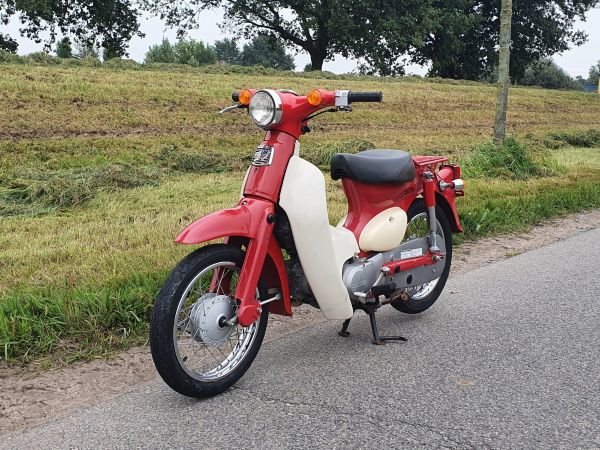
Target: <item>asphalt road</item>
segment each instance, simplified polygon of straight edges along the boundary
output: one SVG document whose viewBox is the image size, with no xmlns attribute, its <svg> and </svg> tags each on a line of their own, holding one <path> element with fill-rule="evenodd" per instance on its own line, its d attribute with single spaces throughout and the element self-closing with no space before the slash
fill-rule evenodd
<svg viewBox="0 0 600 450">
<path fill-rule="evenodd" d="M 600 448 L 600 229 L 451 278 L 437 305 L 420 316 L 408 317 L 387 307 L 379 311 L 381 331 L 394 334 L 400 332 L 410 341 L 382 346 L 371 345 L 368 318 L 359 311 L 350 326 L 350 338 L 338 338 L 339 322 L 324 322 L 265 345 L 250 370 L 235 387 L 217 398 L 201 401 L 178 396 L 158 380 L 104 404 L 97 405 L 15 435 L 5 436 L 0 446 L 7 448 L 151 448 L 176 447 L 221 448 L 225 447 L 296 448 L 414 447 L 418 446 L 464 448 L 471 447 L 516 448 Z"/>
</svg>

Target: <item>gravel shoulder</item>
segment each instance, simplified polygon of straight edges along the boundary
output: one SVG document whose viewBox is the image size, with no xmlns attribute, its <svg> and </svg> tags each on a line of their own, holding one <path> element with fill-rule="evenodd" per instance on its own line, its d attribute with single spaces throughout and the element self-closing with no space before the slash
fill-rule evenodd
<svg viewBox="0 0 600 450">
<path fill-rule="evenodd" d="M 112 359 L 78 363 L 60 369 L 46 370 L 33 364 L 23 368 L 0 369 L 0 435 L 15 432 L 61 416 L 78 409 L 102 402 L 132 390 L 140 384 L 157 377 L 146 345 L 122 353 Z M 600 223 L 600 211 L 590 211 L 550 221 L 524 234 L 498 236 L 467 243 L 455 249 L 452 273 L 464 273 L 499 260 L 511 257 L 558 241 L 597 227 Z M 266 341 L 274 340 L 324 320 L 319 311 L 307 306 L 295 309 L 293 318 L 272 316 L 268 327 Z"/>
</svg>

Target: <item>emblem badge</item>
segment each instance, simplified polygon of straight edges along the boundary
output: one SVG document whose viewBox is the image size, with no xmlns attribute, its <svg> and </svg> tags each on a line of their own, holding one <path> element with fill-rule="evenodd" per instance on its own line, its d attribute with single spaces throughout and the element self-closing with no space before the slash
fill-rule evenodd
<svg viewBox="0 0 600 450">
<path fill-rule="evenodd" d="M 271 165 L 274 153 L 273 147 L 265 145 L 260 145 L 256 150 L 251 163 L 254 166 L 267 166 Z"/>
</svg>

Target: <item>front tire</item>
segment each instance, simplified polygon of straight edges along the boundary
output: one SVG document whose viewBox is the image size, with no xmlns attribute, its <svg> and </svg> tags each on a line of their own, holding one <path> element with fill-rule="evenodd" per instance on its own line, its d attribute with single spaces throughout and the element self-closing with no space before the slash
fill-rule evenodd
<svg viewBox="0 0 600 450">
<path fill-rule="evenodd" d="M 260 318 L 249 327 L 231 326 L 225 323 L 237 315 L 238 303 L 235 299 L 235 291 L 244 259 L 244 251 L 232 245 L 217 244 L 200 248 L 184 258 L 170 274 L 156 300 L 150 327 L 150 344 L 153 361 L 162 379 L 173 389 L 183 395 L 201 398 L 217 395 L 236 383 L 248 369 L 257 355 L 263 340 L 268 320 L 268 308 L 264 305 Z M 259 284 L 258 297 L 265 298 L 265 290 Z"/>
<path fill-rule="evenodd" d="M 430 308 L 436 301 L 442 292 L 448 278 L 452 260 L 452 232 L 447 218 L 442 208 L 436 205 L 437 232 L 438 236 L 443 236 L 445 249 L 441 248 L 446 254 L 444 268 L 439 278 L 423 285 L 418 289 L 409 292 L 409 298 L 405 300 L 400 299 L 392 301 L 390 304 L 399 311 L 408 314 L 418 314 Z M 408 226 L 406 234 L 408 239 L 415 237 L 423 237 L 428 235 L 429 229 L 429 219 L 426 205 L 422 199 L 417 199 L 410 207 L 407 213 L 408 222 Z"/>
</svg>

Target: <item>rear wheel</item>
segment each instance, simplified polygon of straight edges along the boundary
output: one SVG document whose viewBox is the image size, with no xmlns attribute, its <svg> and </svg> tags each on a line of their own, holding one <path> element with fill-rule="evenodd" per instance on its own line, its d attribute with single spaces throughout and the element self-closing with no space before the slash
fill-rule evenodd
<svg viewBox="0 0 600 450">
<path fill-rule="evenodd" d="M 445 265 L 440 277 L 427 283 L 411 288 L 407 290 L 408 300 L 397 299 L 390 303 L 396 310 L 409 314 L 417 314 L 426 310 L 432 306 L 438 298 L 443 290 L 449 274 L 452 258 L 452 234 L 448 220 L 443 210 L 437 205 L 436 210 L 438 245 L 446 255 L 444 259 Z M 422 199 L 417 199 L 411 206 L 407 212 L 408 220 L 405 242 L 411 239 L 426 237 L 429 235 L 429 218 L 426 205 Z"/>
<path fill-rule="evenodd" d="M 207 397 L 221 393 L 235 383 L 248 369 L 259 351 L 266 329 L 268 318 L 268 307 L 264 306 L 260 318 L 250 326 L 231 325 L 226 323 L 237 316 L 238 303 L 235 299 L 235 293 L 244 257 L 242 250 L 233 246 L 220 244 L 207 246 L 195 251 L 182 260 L 169 276 L 157 298 L 151 322 L 150 343 L 153 360 L 160 375 L 170 387 L 181 394 L 193 397 Z M 264 294 L 263 288 L 256 294 Z"/>
</svg>

